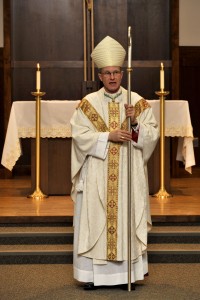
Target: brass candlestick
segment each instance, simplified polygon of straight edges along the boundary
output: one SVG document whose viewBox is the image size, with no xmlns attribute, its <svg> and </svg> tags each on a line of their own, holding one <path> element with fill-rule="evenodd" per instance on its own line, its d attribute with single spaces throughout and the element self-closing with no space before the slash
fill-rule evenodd
<svg viewBox="0 0 200 300">
<path fill-rule="evenodd" d="M 165 182 L 165 138 L 165 95 L 166 97 L 169 93 L 168 91 L 164 91 L 164 89 L 159 90 L 161 91 L 154 92 L 159 96 L 160 102 L 160 187 L 159 191 L 155 194 L 153 196 L 158 198 L 162 198 L 162 199 L 171 197 L 173 196 L 166 191 L 164 182 Z"/>
<path fill-rule="evenodd" d="M 38 88 L 36 92 L 31 92 L 31 94 L 35 96 L 36 102 L 36 187 L 34 193 L 28 196 L 30 198 L 38 199 L 36 200 L 42 199 L 49 196 L 43 194 L 43 193 L 40 188 L 40 133 L 41 123 L 40 119 L 41 115 L 41 97 L 47 93 L 43 92 L 40 92 L 40 88 L 39 90 Z"/>
</svg>

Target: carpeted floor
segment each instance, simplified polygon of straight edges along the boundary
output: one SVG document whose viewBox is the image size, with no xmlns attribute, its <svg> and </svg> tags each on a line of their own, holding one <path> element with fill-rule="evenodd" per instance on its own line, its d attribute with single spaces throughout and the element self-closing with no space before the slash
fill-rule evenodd
<svg viewBox="0 0 200 300">
<path fill-rule="evenodd" d="M 81 285 L 74 281 L 72 275 L 72 265 L 55 265 L 0 265 L 0 300 L 74 300 L 78 299 L 91 300 L 97 299 L 106 300 L 126 299 L 153 300 L 200 300 L 200 264 L 149 264 L 149 276 L 142 282 L 138 282 L 136 286 L 136 290 L 130 292 L 121 290 L 117 287 L 102 287 L 94 291 L 87 291 L 83 290 Z"/>
</svg>

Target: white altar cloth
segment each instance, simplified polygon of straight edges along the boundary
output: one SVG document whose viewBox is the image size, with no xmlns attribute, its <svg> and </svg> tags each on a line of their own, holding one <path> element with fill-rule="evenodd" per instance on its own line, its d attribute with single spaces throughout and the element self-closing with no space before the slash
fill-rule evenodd
<svg viewBox="0 0 200 300">
<path fill-rule="evenodd" d="M 176 160 L 183 162 L 185 166 L 185 170 L 192 174 L 192 168 L 195 164 L 194 150 L 193 145 L 193 129 L 190 116 L 189 107 L 188 101 L 182 100 L 165 100 L 165 137 L 179 137 L 178 142 L 178 146 Z M 148 100 L 153 110 L 156 119 L 159 124 L 160 122 L 160 100 Z"/>
<path fill-rule="evenodd" d="M 11 171 L 22 153 L 20 138 L 35 138 L 35 101 L 14 101 L 12 106 L 7 131 L 4 146 L 1 163 L 4 167 Z M 165 100 L 165 136 L 172 137 L 179 137 L 179 140 L 177 154 L 177 160 L 183 161 L 186 170 L 191 173 L 191 169 L 195 164 L 193 144 L 193 130 L 190 117 L 188 102 L 181 100 Z M 71 137 L 70 120 L 72 115 L 80 100 L 73 101 L 67 100 L 41 100 L 41 138 L 67 138 Z M 148 100 L 148 101 L 152 107 L 156 119 L 159 124 L 160 116 L 160 100 Z"/>
</svg>

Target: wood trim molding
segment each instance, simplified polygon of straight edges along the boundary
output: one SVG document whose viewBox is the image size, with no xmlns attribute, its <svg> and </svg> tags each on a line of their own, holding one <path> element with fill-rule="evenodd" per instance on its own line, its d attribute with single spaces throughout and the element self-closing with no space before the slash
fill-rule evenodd
<svg viewBox="0 0 200 300">
<path fill-rule="evenodd" d="M 180 90 L 179 92 L 180 87 L 179 78 L 179 0 L 172 0 L 171 5 L 171 11 L 172 15 L 171 20 L 171 33 L 172 38 L 171 39 L 172 59 L 172 85 L 171 83 L 172 91 L 172 98 L 170 99 L 179 99 L 180 95 Z M 176 161 L 177 143 L 176 139 L 172 139 L 172 168 L 171 173 L 172 177 L 178 177 L 179 175 L 179 163 Z"/>
<path fill-rule="evenodd" d="M 4 34 L 4 38 L 3 59 L 3 68 L 4 94 L 3 100 L 4 112 L 4 121 L 3 119 L 4 127 L 4 139 L 5 137 L 8 123 L 12 104 L 11 85 L 11 50 L 11 1 L 9 0 L 4 0 L 3 3 L 3 14 Z M 13 173 L 4 168 L 3 173 L 4 178 L 11 178 Z"/>
<path fill-rule="evenodd" d="M 44 68 L 83 68 L 84 61 L 39 61 L 41 67 Z M 132 66 L 135 67 L 142 68 L 142 67 L 146 68 L 150 67 L 151 68 L 160 68 L 160 66 L 161 60 L 136 60 L 132 61 Z M 11 67 L 14 68 L 35 68 L 38 61 L 12 61 L 11 63 Z M 172 61 L 170 60 L 163 60 L 161 61 L 165 64 L 163 65 L 168 68 L 172 67 Z M 124 62 L 124 67 L 128 66 L 127 65 L 127 61 Z"/>
<path fill-rule="evenodd" d="M 182 67 L 196 67 L 194 68 L 200 67 L 200 46 L 181 46 L 179 47 L 180 65 L 180 70 L 181 68 Z"/>
<path fill-rule="evenodd" d="M 171 33 L 172 39 L 171 38 L 172 57 L 172 99 L 179 99 L 180 95 L 179 88 L 179 43 L 179 0 L 173 0 L 171 5 L 172 19 L 171 29 L 172 35 Z"/>
<path fill-rule="evenodd" d="M 4 0 L 3 4 L 4 24 L 4 41 L 3 58 L 4 78 L 4 134 L 6 134 L 6 131 L 9 119 L 10 111 L 12 103 L 11 102 L 12 97 L 11 94 L 11 42 L 11 1 Z"/>
</svg>

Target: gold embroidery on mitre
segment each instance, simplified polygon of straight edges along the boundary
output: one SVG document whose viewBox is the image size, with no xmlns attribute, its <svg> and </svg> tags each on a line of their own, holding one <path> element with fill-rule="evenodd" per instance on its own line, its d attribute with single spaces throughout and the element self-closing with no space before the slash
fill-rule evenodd
<svg viewBox="0 0 200 300">
<path fill-rule="evenodd" d="M 118 205 L 118 191 L 119 169 L 119 155 L 121 143 L 114 143 L 110 142 L 109 150 L 108 155 L 108 172 L 107 195 L 107 260 L 117 260 L 117 227 Z M 112 102 L 108 103 L 109 115 L 109 130 L 110 132 L 120 127 L 119 103 Z"/>
<path fill-rule="evenodd" d="M 146 109 L 150 107 L 151 107 L 149 103 L 144 99 L 142 99 L 138 101 L 135 106 L 135 116 L 136 118 Z"/>
</svg>

